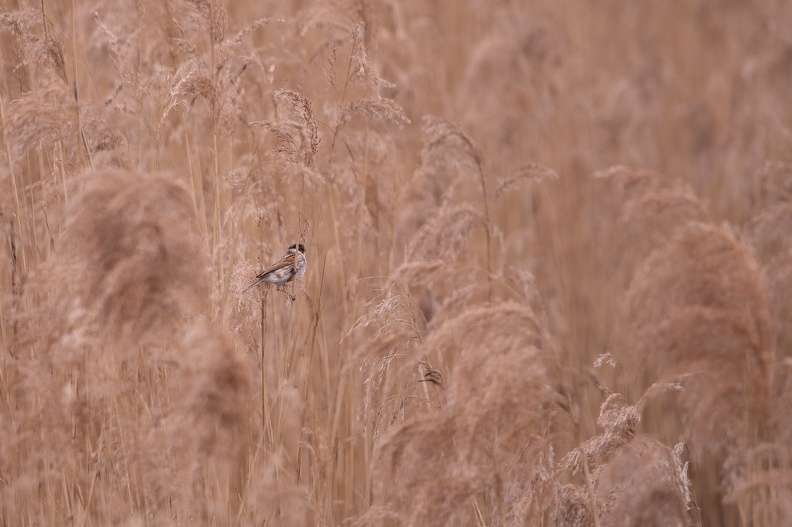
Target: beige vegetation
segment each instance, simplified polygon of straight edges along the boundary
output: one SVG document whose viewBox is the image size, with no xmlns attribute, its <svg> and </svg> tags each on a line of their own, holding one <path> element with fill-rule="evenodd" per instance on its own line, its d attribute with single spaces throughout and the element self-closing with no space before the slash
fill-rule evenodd
<svg viewBox="0 0 792 527">
<path fill-rule="evenodd" d="M 0 223 L 0 526 L 341 525 L 792 526 L 792 105 L 792 3 L 784 1 L 683 0 L 678 2 L 419 1 L 0 0 Z M 289 296 L 266 286 L 239 293 L 292 243 L 305 244 L 309 270 Z"/>
</svg>

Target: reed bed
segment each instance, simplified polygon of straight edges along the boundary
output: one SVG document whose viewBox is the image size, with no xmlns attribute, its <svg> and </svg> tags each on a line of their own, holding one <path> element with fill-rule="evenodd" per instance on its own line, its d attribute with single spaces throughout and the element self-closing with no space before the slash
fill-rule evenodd
<svg viewBox="0 0 792 527">
<path fill-rule="evenodd" d="M 791 6 L 777 0 L 749 3 L 702 0 L 652 4 L 610 0 L 574 8 L 549 0 L 492 2 L 109 0 L 0 1 L 0 224 L 0 526 L 306 525 L 647 526 L 779 526 L 792 519 L 792 375 L 792 230 Z M 246 287 L 293 243 L 305 246 L 306 276 L 283 287 Z"/>
</svg>

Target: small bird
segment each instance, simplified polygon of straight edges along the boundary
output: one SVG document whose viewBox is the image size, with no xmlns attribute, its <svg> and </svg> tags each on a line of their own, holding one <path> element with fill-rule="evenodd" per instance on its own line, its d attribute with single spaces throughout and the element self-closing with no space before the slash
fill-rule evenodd
<svg viewBox="0 0 792 527">
<path fill-rule="evenodd" d="M 283 286 L 287 283 L 295 279 L 300 279 L 304 274 L 306 270 L 307 264 L 305 256 L 305 248 L 303 244 L 292 244 L 288 249 L 287 254 L 277 262 L 256 276 L 256 280 L 241 292 L 243 293 L 262 282 L 276 284 L 278 290 L 282 290 Z"/>
</svg>

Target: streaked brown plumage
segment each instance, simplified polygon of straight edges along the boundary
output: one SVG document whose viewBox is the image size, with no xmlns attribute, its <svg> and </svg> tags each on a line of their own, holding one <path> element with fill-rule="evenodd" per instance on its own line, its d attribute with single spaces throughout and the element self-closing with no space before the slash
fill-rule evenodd
<svg viewBox="0 0 792 527">
<path fill-rule="evenodd" d="M 307 266 L 305 255 L 305 248 L 303 244 L 292 244 L 288 249 L 287 254 L 277 262 L 256 276 L 256 280 L 242 291 L 243 293 L 261 283 L 269 283 L 276 284 L 278 289 L 282 289 L 282 286 L 296 278 L 301 278 L 305 273 Z"/>
</svg>

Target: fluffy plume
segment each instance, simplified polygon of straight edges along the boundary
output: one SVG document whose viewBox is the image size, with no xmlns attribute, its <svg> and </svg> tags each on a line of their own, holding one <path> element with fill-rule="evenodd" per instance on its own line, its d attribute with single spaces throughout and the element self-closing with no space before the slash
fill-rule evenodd
<svg viewBox="0 0 792 527">
<path fill-rule="evenodd" d="M 57 322 L 54 326 L 53 344 L 76 351 L 82 346 L 119 339 L 140 344 L 161 338 L 178 326 L 185 317 L 195 317 L 202 314 L 207 293 L 206 266 L 200 253 L 198 240 L 192 231 L 194 216 L 187 192 L 181 186 L 161 177 L 150 177 L 131 172 L 107 171 L 92 175 L 85 189 L 71 206 L 72 213 L 65 232 L 58 242 L 58 257 L 37 273 L 37 281 L 32 283 L 31 291 L 49 298 L 47 318 Z"/>
<path fill-rule="evenodd" d="M 449 383 L 447 404 L 442 408 L 407 420 L 383 437 L 377 449 L 374 468 L 376 479 L 374 506 L 364 517 L 363 523 L 376 523 L 386 516 L 400 525 L 440 525 L 481 521 L 508 525 L 540 522 L 550 491 L 552 452 L 548 437 L 552 408 L 550 398 L 551 372 L 549 367 L 551 351 L 546 347 L 532 312 L 514 303 L 495 307 L 475 309 L 449 320 L 429 334 L 422 348 L 438 354 L 441 361 L 454 363 Z"/>
<path fill-rule="evenodd" d="M 775 349 L 772 316 L 763 278 L 751 251 L 738 241 L 729 229 L 700 224 L 691 224 L 664 246 L 653 252 L 636 274 L 626 298 L 625 309 L 632 332 L 629 346 L 636 363 L 652 369 L 662 380 L 689 374 L 683 383 L 686 389 L 681 397 L 685 412 L 686 434 L 697 452 L 727 450 L 754 444 L 768 415 L 771 365 Z"/>
</svg>

